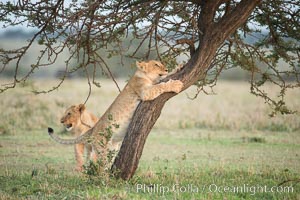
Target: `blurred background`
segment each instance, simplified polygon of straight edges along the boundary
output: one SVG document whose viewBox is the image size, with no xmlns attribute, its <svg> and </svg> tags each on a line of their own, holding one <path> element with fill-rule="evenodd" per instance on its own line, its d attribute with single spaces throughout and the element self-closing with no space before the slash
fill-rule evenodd
<svg viewBox="0 0 300 200">
<path fill-rule="evenodd" d="M 34 30 L 26 29 L 19 27 L 20 28 L 7 29 L 0 31 L 0 48 L 7 49 L 13 49 L 26 44 L 28 39 L 32 38 L 35 32 Z M 106 61 L 112 73 L 115 78 L 128 78 L 134 72 L 135 68 L 135 61 L 137 60 L 127 57 L 122 57 L 114 54 L 111 58 L 108 54 L 109 59 Z M 56 64 L 43 68 L 36 70 L 32 76 L 32 78 L 41 78 L 54 79 L 59 78 L 62 74 L 65 68 L 65 61 L 69 56 L 69 52 L 63 52 L 59 57 Z M 22 60 L 21 66 L 19 70 L 20 77 L 30 70 L 30 66 L 39 54 L 41 50 L 40 45 L 36 42 L 29 50 Z M 235 67 L 235 68 L 228 69 L 223 71 L 219 79 L 224 80 L 241 80 L 245 81 L 249 79 L 249 72 L 240 68 Z M 15 67 L 13 66 L 7 68 L 0 74 L 0 78 L 10 79 L 14 74 Z M 82 69 L 72 73 L 72 75 L 68 78 L 84 78 L 85 74 Z M 257 35 L 248 36 L 244 39 L 249 43 L 252 43 L 262 36 L 259 32 Z M 182 57 L 177 59 L 178 63 L 182 63 L 186 61 L 186 57 Z M 109 78 L 103 73 L 98 73 L 96 77 L 103 78 Z M 284 68 L 287 64 L 282 62 L 280 67 Z M 147 52 L 145 51 L 142 50 L 147 48 L 146 46 L 142 47 L 140 52 Z M 136 44 L 133 44 L 133 47 L 139 45 L 137 40 L 135 40 Z M 76 60 L 73 60 L 74 65 L 77 65 Z M 106 53 L 101 52 L 103 56 Z M 109 51 L 113 51 L 112 47 Z"/>
</svg>

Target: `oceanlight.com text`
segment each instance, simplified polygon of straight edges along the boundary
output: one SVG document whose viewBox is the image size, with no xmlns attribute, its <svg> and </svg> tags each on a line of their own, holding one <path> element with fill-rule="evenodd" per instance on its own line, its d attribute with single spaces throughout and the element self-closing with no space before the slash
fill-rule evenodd
<svg viewBox="0 0 300 200">
<path fill-rule="evenodd" d="M 179 184 L 168 185 L 156 184 L 136 184 L 135 192 L 140 193 L 159 193 L 163 195 L 167 193 L 249 193 L 250 195 L 254 195 L 258 193 L 291 193 L 295 192 L 293 186 L 268 186 L 243 184 L 239 186 L 223 186 L 215 184 L 211 184 L 199 186 L 200 185 L 190 184 L 183 185 Z"/>
</svg>

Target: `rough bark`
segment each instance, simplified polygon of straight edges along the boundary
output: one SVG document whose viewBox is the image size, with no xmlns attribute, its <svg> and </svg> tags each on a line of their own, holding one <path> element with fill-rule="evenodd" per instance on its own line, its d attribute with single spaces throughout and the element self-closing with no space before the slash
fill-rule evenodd
<svg viewBox="0 0 300 200">
<path fill-rule="evenodd" d="M 214 23 L 213 18 L 216 7 L 223 1 L 202 1 L 202 11 L 199 18 L 198 25 L 201 32 L 203 33 L 200 37 L 200 41 L 201 41 L 197 50 L 192 56 L 190 60 L 181 71 L 168 78 L 181 80 L 184 84 L 184 89 L 186 89 L 196 82 L 204 73 L 210 65 L 218 48 L 224 41 L 231 34 L 240 26 L 245 22 L 253 10 L 260 2 L 260 0 L 243 0 L 230 12 L 226 13 L 220 21 Z M 156 121 L 160 115 L 165 102 L 175 95 L 174 93 L 165 93 L 154 100 L 149 102 L 144 102 L 140 103 L 136 111 L 130 124 L 118 155 L 113 165 L 112 170 L 115 175 L 125 180 L 130 179 L 134 174 L 137 168 L 147 137 Z"/>
</svg>

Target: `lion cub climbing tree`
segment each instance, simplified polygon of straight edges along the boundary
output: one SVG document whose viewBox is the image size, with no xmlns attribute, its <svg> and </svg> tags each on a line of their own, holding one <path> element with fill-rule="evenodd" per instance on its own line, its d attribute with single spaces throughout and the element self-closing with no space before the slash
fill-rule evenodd
<svg viewBox="0 0 300 200">
<path fill-rule="evenodd" d="M 213 87 L 216 83 L 220 74 L 227 69 L 240 68 L 249 74 L 250 92 L 266 101 L 273 110 L 272 117 L 278 113 L 285 114 L 293 113 L 285 103 L 286 91 L 300 86 L 299 62 L 300 58 L 299 47 L 299 14 L 300 0 L 274 0 L 270 1 L 258 0 L 189 0 L 185 1 L 177 0 L 159 0 L 147 1 L 143 0 L 119 1 L 104 0 L 100 1 L 67 1 L 63 0 L 53 1 L 29 1 L 21 0 L 0 2 L 0 20 L 4 28 L 15 26 L 31 27 L 34 32 L 28 43 L 15 49 L 0 49 L 0 74 L 13 71 L 10 81 L 0 85 L 0 93 L 13 88 L 19 84 L 28 81 L 33 73 L 41 68 L 50 67 L 54 65 L 63 66 L 59 82 L 52 89 L 34 92 L 38 94 L 50 92 L 58 88 L 70 74 L 80 70 L 85 76 L 90 90 L 92 84 L 99 86 L 96 78 L 98 73 L 103 72 L 115 82 L 114 77 L 107 62 L 110 58 L 118 56 L 122 65 L 125 58 L 132 58 L 131 63 L 135 60 L 158 60 L 169 68 L 177 67 L 177 61 L 184 60 L 185 64 L 182 69 L 161 81 L 167 84 L 171 80 L 177 80 L 183 82 L 182 91 L 194 84 L 198 89 L 195 97 L 208 86 Z M 150 101 L 144 101 L 138 104 L 126 130 L 124 140 L 118 155 L 113 165 L 112 170 L 116 175 L 124 179 L 130 179 L 134 174 L 139 162 L 146 139 L 157 119 L 166 101 L 175 96 L 176 92 L 169 91 Z M 41 47 L 40 53 L 31 59 L 36 61 L 28 68 L 22 64 L 28 51 L 37 43 Z M 267 90 L 263 87 L 266 83 L 275 84 L 278 88 L 278 94 L 274 96 L 269 95 Z M 58 59 L 65 51 L 70 52 L 64 63 L 58 63 Z M 287 63 L 286 67 L 282 68 L 281 63 Z M 99 128 L 100 123 L 96 123 L 95 129 Z"/>
</svg>

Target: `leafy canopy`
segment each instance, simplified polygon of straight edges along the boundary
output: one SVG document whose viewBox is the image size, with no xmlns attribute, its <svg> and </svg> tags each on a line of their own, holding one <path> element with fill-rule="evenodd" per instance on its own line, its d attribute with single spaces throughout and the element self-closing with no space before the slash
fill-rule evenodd
<svg viewBox="0 0 300 200">
<path fill-rule="evenodd" d="M 160 60 L 172 69 L 179 61 L 184 62 L 188 61 L 197 49 L 201 41 L 201 35 L 206 28 L 199 23 L 203 0 L 190 0 L 186 1 L 174 0 L 133 0 L 129 1 L 121 0 L 109 0 L 95 1 L 85 0 L 79 1 L 75 0 L 69 1 L 62 0 L 52 1 L 29 1 L 21 0 L 16 3 L 12 1 L 0 2 L 0 18 L 4 29 L 19 26 L 34 28 L 35 33 L 25 46 L 15 49 L 0 49 L 0 74 L 8 68 L 14 68 L 13 82 L 1 86 L 0 92 L 13 88 L 19 83 L 26 81 L 40 67 L 50 66 L 56 63 L 57 59 L 63 51 L 67 50 L 70 54 L 69 58 L 65 60 L 65 68 L 60 83 L 48 91 L 56 90 L 63 82 L 68 75 L 80 70 L 84 71 L 89 84 L 99 85 L 95 76 L 97 71 L 104 71 L 114 80 L 106 61 L 117 54 L 121 62 L 128 57 L 136 59 L 148 59 L 152 58 Z M 257 7 L 244 25 L 237 30 L 222 44 L 208 70 L 205 77 L 199 77 L 199 81 L 195 83 L 198 87 L 198 92 L 204 91 L 204 85 L 214 86 L 223 70 L 234 68 L 239 68 L 248 72 L 252 93 L 265 99 L 274 109 L 274 113 L 279 112 L 283 114 L 292 113 L 284 104 L 284 95 L 288 89 L 300 87 L 299 76 L 300 68 L 299 64 L 300 48 L 299 12 L 300 0 L 265 0 Z M 20 74 L 20 63 L 34 42 L 40 44 L 43 48 L 26 74 Z M 214 21 L 217 22 L 234 8 L 241 1 L 235 0 L 220 0 L 214 15 Z M 264 88 L 265 83 L 271 83 L 277 85 L 280 90 L 276 97 L 271 97 Z M 93 71 L 87 70 L 88 66 L 92 67 Z M 72 59 L 77 61 L 75 67 Z"/>
</svg>

